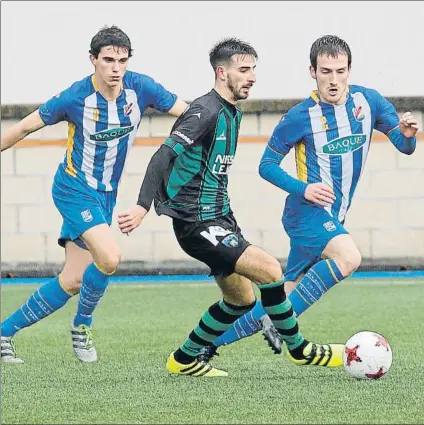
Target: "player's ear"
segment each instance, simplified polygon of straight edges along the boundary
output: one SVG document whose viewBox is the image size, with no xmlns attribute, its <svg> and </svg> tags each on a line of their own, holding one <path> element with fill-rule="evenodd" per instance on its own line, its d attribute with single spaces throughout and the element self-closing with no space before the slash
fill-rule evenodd
<svg viewBox="0 0 424 425">
<path fill-rule="evenodd" d="M 309 68 L 311 76 L 313 79 L 317 79 L 316 72 L 312 65 L 311 64 Z"/>
<path fill-rule="evenodd" d="M 220 81 L 225 81 L 226 77 L 226 71 L 225 67 L 221 66 L 218 66 L 216 69 L 216 75 L 217 79 L 222 80 Z"/>
<path fill-rule="evenodd" d="M 90 60 L 93 65 L 94 67 L 96 63 L 96 59 L 94 55 L 90 54 L 89 59 L 90 57 Z"/>
</svg>

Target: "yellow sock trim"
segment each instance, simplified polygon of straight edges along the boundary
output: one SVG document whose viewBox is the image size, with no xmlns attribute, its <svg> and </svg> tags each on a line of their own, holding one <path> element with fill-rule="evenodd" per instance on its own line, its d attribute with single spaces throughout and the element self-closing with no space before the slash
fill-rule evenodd
<svg viewBox="0 0 424 425">
<path fill-rule="evenodd" d="M 59 284 L 64 292 L 71 296 L 71 297 L 77 294 L 78 293 L 73 293 L 68 290 L 64 287 L 64 285 L 62 281 L 61 275 L 59 274 L 58 276 L 58 280 Z"/>
<path fill-rule="evenodd" d="M 337 283 L 340 282 L 337 278 L 331 265 L 329 261 L 330 260 L 326 260 L 326 262 L 333 277 L 336 281 Z"/>
<path fill-rule="evenodd" d="M 114 274 L 115 273 L 117 269 L 116 268 L 113 272 L 109 273 L 104 271 L 97 263 L 93 261 L 94 266 L 102 273 L 106 275 L 110 275 L 109 276 Z"/>
</svg>

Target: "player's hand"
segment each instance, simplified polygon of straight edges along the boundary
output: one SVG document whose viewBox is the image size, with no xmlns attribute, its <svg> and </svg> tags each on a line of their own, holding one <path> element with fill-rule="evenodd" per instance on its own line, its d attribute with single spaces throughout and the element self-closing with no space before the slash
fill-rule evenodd
<svg viewBox="0 0 424 425">
<path fill-rule="evenodd" d="M 144 207 L 139 205 L 130 208 L 125 211 L 118 213 L 118 224 L 120 229 L 122 233 L 126 233 L 127 235 L 139 226 L 144 218 L 148 212 Z"/>
<path fill-rule="evenodd" d="M 417 119 L 413 116 L 411 112 L 405 112 L 400 119 L 399 124 L 400 129 L 403 135 L 408 138 L 412 137 L 417 133 L 418 129 L 418 123 Z"/>
<path fill-rule="evenodd" d="M 336 198 L 334 194 L 333 189 L 327 185 L 322 183 L 312 183 L 307 186 L 304 195 L 305 199 L 318 205 L 325 207 L 332 205 Z"/>
</svg>

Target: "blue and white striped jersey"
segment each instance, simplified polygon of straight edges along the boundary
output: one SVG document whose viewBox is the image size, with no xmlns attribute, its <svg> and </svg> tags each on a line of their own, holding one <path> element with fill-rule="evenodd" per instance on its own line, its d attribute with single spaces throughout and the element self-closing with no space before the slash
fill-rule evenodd
<svg viewBox="0 0 424 425">
<path fill-rule="evenodd" d="M 306 183 L 322 182 L 333 188 L 336 199 L 331 207 L 326 207 L 327 211 L 342 223 L 351 204 L 354 193 L 363 170 L 369 149 L 373 128 L 386 134 L 399 125 L 399 118 L 393 105 L 376 91 L 359 86 L 351 85 L 349 89 L 346 102 L 340 105 L 334 105 L 321 102 L 318 91 L 314 91 L 309 98 L 290 109 L 277 126 L 268 144 L 271 149 L 284 156 L 294 147 L 296 160 L 298 179 Z M 291 196 L 287 202 L 296 202 L 296 198 Z"/>
<path fill-rule="evenodd" d="M 91 187 L 100 191 L 111 191 L 116 189 L 120 180 L 128 153 L 134 141 L 143 113 L 148 106 L 163 112 L 170 111 L 176 100 L 176 95 L 169 92 L 151 78 L 145 75 L 127 71 L 124 76 L 121 93 L 115 101 L 107 101 L 98 90 L 94 75 L 87 77 L 68 88 L 42 105 L 39 110 L 42 120 L 48 125 L 52 125 L 62 121 L 68 121 L 68 140 L 67 149 L 64 160 L 61 166 L 69 175 L 82 180 Z"/>
</svg>

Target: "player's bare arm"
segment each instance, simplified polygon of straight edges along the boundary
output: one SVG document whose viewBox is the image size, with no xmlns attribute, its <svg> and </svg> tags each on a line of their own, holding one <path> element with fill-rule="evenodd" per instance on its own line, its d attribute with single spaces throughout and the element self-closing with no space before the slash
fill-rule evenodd
<svg viewBox="0 0 424 425">
<path fill-rule="evenodd" d="M 184 101 L 178 98 L 173 106 L 168 112 L 168 114 L 178 117 L 183 114 L 186 109 L 187 109 L 189 105 Z"/>
<path fill-rule="evenodd" d="M 1 152 L 11 147 L 24 138 L 30 134 L 43 127 L 46 125 L 41 118 L 38 109 L 32 113 L 11 127 L 2 135 L 1 142 Z"/>
</svg>

